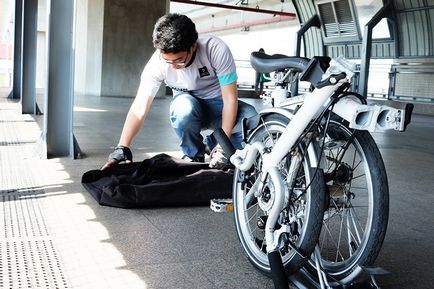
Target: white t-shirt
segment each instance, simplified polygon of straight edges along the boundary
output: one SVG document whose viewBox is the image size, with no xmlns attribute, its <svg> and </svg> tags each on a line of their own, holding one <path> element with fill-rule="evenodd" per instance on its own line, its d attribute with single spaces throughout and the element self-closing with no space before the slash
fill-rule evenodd
<svg viewBox="0 0 434 289">
<path fill-rule="evenodd" d="M 198 98 L 205 99 L 209 99 L 221 97 L 221 87 L 232 83 L 237 80 L 236 67 L 231 51 L 223 41 L 215 37 L 199 37 L 197 41 L 197 48 L 193 62 L 189 66 L 179 69 L 174 69 L 160 57 L 160 51 L 156 50 L 142 72 L 140 87 L 140 94 L 154 97 L 163 81 L 173 90 L 174 95 L 186 92 Z"/>
</svg>

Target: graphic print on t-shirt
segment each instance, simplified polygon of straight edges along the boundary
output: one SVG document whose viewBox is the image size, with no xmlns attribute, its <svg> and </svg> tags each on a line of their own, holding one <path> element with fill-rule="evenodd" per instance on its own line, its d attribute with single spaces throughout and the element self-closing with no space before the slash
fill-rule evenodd
<svg viewBox="0 0 434 289">
<path fill-rule="evenodd" d="M 169 83 L 166 80 L 166 85 L 173 90 L 183 92 L 188 92 L 188 89 L 184 87 L 180 87 L 182 86 L 180 85 Z"/>
<path fill-rule="evenodd" d="M 210 74 L 206 66 L 204 66 L 198 69 L 200 77 L 203 78 L 201 77 L 209 76 Z"/>
</svg>

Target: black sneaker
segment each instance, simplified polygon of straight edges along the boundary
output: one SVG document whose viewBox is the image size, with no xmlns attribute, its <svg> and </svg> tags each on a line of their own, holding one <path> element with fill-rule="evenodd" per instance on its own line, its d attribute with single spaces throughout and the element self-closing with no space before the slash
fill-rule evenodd
<svg viewBox="0 0 434 289">
<path fill-rule="evenodd" d="M 193 158 L 190 157 L 186 155 L 185 155 L 181 158 L 184 160 L 191 162 L 195 162 L 204 163 L 205 161 L 205 157 L 203 156 L 196 156 Z"/>
</svg>

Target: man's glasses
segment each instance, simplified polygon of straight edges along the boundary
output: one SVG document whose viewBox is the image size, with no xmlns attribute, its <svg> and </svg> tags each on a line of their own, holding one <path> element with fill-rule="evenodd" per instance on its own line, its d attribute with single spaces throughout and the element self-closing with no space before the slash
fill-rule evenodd
<svg viewBox="0 0 434 289">
<path fill-rule="evenodd" d="M 163 58 L 161 52 L 160 55 L 160 59 L 166 62 L 167 64 L 181 66 L 186 66 L 187 64 L 187 60 L 191 50 L 191 48 L 187 53 L 184 59 L 185 60 L 174 60 L 176 61 L 167 60 Z"/>
</svg>

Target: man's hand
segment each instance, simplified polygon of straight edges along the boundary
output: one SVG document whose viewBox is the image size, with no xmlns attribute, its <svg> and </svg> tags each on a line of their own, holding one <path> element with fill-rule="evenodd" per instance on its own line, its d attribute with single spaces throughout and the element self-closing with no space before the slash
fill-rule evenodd
<svg viewBox="0 0 434 289">
<path fill-rule="evenodd" d="M 102 166 L 101 170 L 112 167 L 123 161 L 127 163 L 131 163 L 132 161 L 132 153 L 130 149 L 128 147 L 124 146 L 118 146 L 114 148 L 114 151 L 110 154 L 108 158 L 108 162 Z"/>
<path fill-rule="evenodd" d="M 210 159 L 209 166 L 210 168 L 221 169 L 222 169 L 231 164 L 224 154 L 224 152 L 220 145 L 218 145 L 211 151 L 210 155 Z"/>
</svg>

